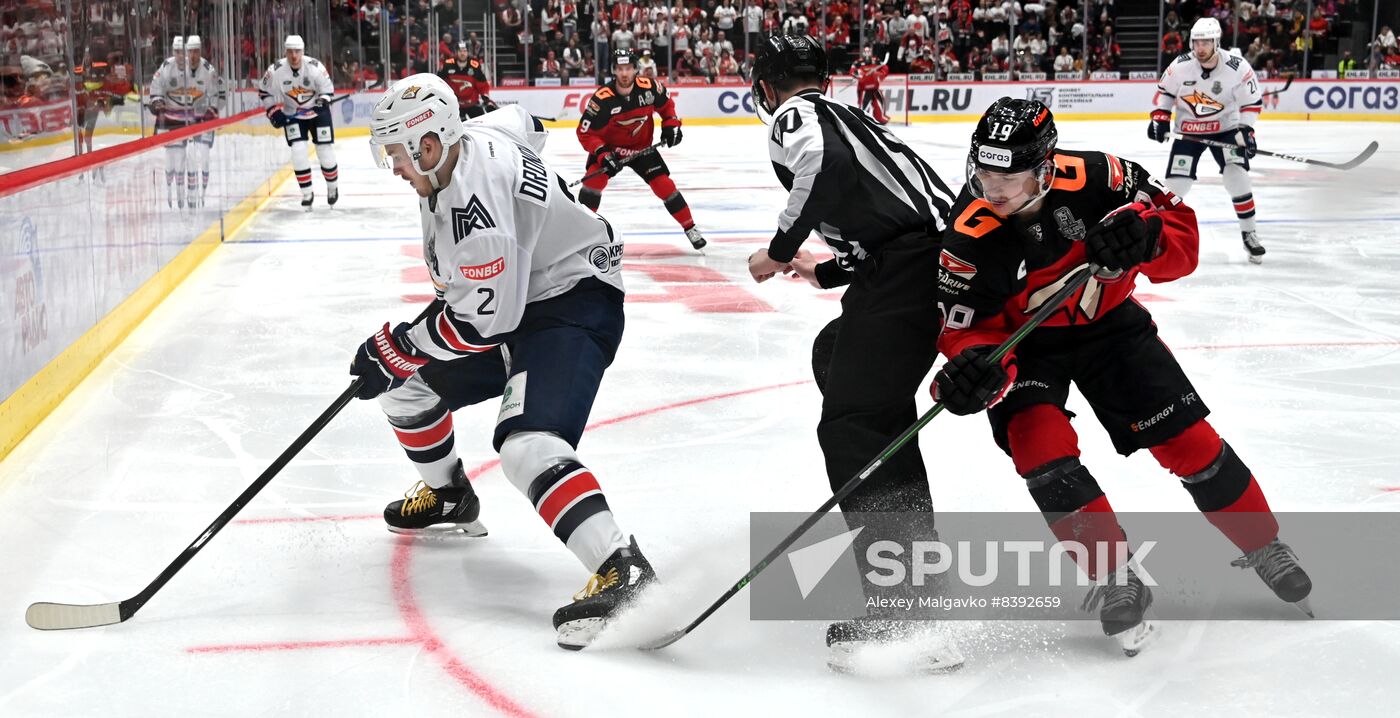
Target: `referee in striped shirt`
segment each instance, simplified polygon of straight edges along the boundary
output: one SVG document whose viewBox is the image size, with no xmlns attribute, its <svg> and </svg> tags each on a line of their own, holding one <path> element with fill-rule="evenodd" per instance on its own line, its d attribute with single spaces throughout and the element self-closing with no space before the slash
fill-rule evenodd
<svg viewBox="0 0 1400 718">
<path fill-rule="evenodd" d="M 806 35 L 774 35 L 759 47 L 753 74 L 753 96 L 761 116 L 767 114 L 769 153 L 779 180 L 790 193 L 770 246 L 751 255 L 748 269 L 757 283 L 792 271 L 822 289 L 850 285 L 841 300 L 841 316 L 819 334 L 814 351 L 814 371 L 825 398 L 817 432 L 832 489 L 839 489 L 917 419 L 915 396 L 935 359 L 940 317 L 935 298 L 940 240 L 955 195 L 920 156 L 861 110 L 834 101 L 823 94 L 828 74 L 824 50 Z M 844 512 L 932 511 L 926 471 L 916 443 L 912 441 L 840 505 Z M 813 231 L 819 232 L 836 257 L 820 264 L 801 246 Z"/>
</svg>

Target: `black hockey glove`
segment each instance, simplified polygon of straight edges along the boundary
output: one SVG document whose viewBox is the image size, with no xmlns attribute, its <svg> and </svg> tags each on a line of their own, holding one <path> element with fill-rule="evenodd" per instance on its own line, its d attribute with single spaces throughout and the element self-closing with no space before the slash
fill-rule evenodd
<svg viewBox="0 0 1400 718">
<path fill-rule="evenodd" d="M 1148 138 L 1160 143 L 1166 141 L 1170 135 L 1171 115 L 1170 111 L 1158 109 L 1153 111 L 1150 115 L 1151 119 L 1148 131 Z"/>
<path fill-rule="evenodd" d="M 269 115 L 270 124 L 275 128 L 282 128 L 289 124 L 289 120 L 281 108 L 273 110 Z"/>
<path fill-rule="evenodd" d="M 158 115 L 164 111 L 167 103 L 163 97 L 158 97 L 151 100 L 148 106 L 152 113 Z"/>
<path fill-rule="evenodd" d="M 947 410 L 957 415 L 969 415 L 983 410 L 1000 399 L 1015 377 L 1016 369 L 1014 359 L 1004 359 L 1001 364 L 989 358 L 996 347 L 988 345 L 969 347 L 948 361 L 935 375 L 933 387 L 934 399 L 942 403 Z"/>
<path fill-rule="evenodd" d="M 667 147 L 673 147 L 681 143 L 683 136 L 680 126 L 663 126 L 661 133 L 661 141 Z"/>
<path fill-rule="evenodd" d="M 1122 272 L 1155 258 L 1162 225 L 1161 219 L 1153 214 L 1145 220 L 1139 212 L 1146 207 L 1139 203 L 1133 203 L 1113 212 L 1088 231 L 1084 241 L 1086 254 L 1089 261 L 1110 272 Z"/>
<path fill-rule="evenodd" d="M 495 111 L 499 107 L 490 97 L 483 94 L 480 97 L 482 107 L 488 112 Z"/>
<path fill-rule="evenodd" d="M 598 164 L 603 170 L 608 177 L 613 177 L 620 173 L 624 167 L 623 163 L 618 159 L 614 153 L 606 152 L 598 156 Z"/>
<path fill-rule="evenodd" d="M 361 399 L 371 399 L 402 385 L 429 361 L 428 357 L 421 354 L 406 335 L 412 325 L 402 322 L 391 332 L 387 323 L 382 328 L 365 341 L 358 350 L 350 369 L 350 374 L 361 379 L 362 383 L 355 396 Z"/>
<path fill-rule="evenodd" d="M 1250 126 L 1240 126 L 1236 131 L 1234 141 L 1242 147 L 1239 151 L 1245 159 L 1251 159 L 1257 155 L 1257 145 L 1254 128 Z"/>
</svg>

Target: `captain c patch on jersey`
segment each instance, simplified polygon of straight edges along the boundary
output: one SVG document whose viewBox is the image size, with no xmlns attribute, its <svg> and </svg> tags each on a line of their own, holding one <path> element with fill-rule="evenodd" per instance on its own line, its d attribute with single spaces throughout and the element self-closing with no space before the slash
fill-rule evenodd
<svg viewBox="0 0 1400 718">
<path fill-rule="evenodd" d="M 466 208 L 452 208 L 452 223 L 454 235 L 454 243 L 458 243 L 470 236 L 473 230 L 480 229 L 491 229 L 496 227 L 494 220 L 476 195 L 472 195 Z"/>
</svg>

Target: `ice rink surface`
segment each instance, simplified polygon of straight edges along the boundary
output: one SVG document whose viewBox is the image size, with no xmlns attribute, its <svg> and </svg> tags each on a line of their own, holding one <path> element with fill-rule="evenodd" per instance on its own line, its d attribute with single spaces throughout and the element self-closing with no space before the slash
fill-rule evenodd
<svg viewBox="0 0 1400 718">
<path fill-rule="evenodd" d="M 827 672 L 823 623 L 749 622 L 744 593 L 684 641 L 655 654 L 622 648 L 569 653 L 555 648 L 549 615 L 585 584 L 586 574 L 496 469 L 490 443 L 494 404 L 458 413 L 458 449 L 475 472 L 489 538 L 419 543 L 388 534 L 378 513 L 417 479 L 375 405 L 356 401 L 131 622 L 106 629 L 42 634 L 23 624 L 30 601 L 103 602 L 129 597 L 146 584 L 344 388 L 353 349 L 384 322 L 411 319 L 428 293 L 415 200 L 407 187 L 373 165 L 363 138 L 340 141 L 341 205 L 329 211 L 318 172 L 316 211 L 303 214 L 290 182 L 237 239 L 217 251 L 0 466 L 0 542 L 5 562 L 0 604 L 0 716 L 148 715 L 643 716 L 700 715 L 1174 716 L 1220 714 L 1291 716 L 1391 714 L 1400 698 L 1400 624 L 1299 619 L 1260 587 L 1260 614 L 1283 621 L 1166 623 L 1159 643 L 1127 660 L 1093 622 L 948 623 L 968 659 L 961 672 L 935 677 L 856 678 Z M 665 582 L 618 637 L 687 620 L 747 570 L 750 510 L 811 511 L 829 494 L 814 431 L 819 404 L 808 357 L 813 334 L 838 311 L 838 292 L 818 292 L 793 279 L 753 285 L 744 258 L 767 242 L 785 197 L 767 162 L 763 127 L 693 127 L 665 157 L 712 245 L 697 257 L 651 191 L 629 172 L 612 183 L 601 210 L 627 236 L 628 332 L 606 379 L 580 453 L 600 479 L 623 529 L 635 533 Z M 1202 218 L 1201 265 L 1190 278 L 1138 291 L 1213 413 L 1211 421 L 1254 470 L 1276 510 L 1400 510 L 1400 289 L 1399 124 L 1264 122 L 1259 146 L 1342 162 L 1376 138 L 1382 150 L 1360 169 L 1343 173 L 1258 157 L 1253 175 L 1265 264 L 1247 264 L 1228 197 L 1209 161 L 1189 200 Z M 920 435 L 938 510 L 1035 510 L 1009 460 L 992 445 L 984 418 L 942 415 Z M 1119 511 L 1194 510 L 1188 494 L 1145 453 L 1121 460 L 1089 415 L 1076 422 L 1088 464 Z M 1162 173 L 1167 155 L 1135 121 L 1062 123 L 1062 147 L 1108 150 Z M 955 187 L 960 185 L 971 122 L 895 128 Z M 545 157 L 567 178 L 580 176 L 584 156 L 570 130 L 555 130 Z"/>
</svg>

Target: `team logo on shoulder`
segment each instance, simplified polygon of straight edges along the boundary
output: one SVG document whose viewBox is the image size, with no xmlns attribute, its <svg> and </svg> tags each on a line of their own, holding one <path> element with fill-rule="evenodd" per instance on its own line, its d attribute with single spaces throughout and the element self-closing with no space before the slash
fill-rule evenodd
<svg viewBox="0 0 1400 718">
<path fill-rule="evenodd" d="M 599 99 L 607 99 L 613 97 L 615 93 L 610 87 L 602 87 L 594 95 Z"/>
<path fill-rule="evenodd" d="M 1125 174 L 1123 166 L 1120 160 L 1113 155 L 1105 153 L 1105 157 L 1108 165 L 1108 174 L 1107 179 L 1108 185 L 1111 190 L 1117 191 L 1122 189 L 1124 184 Z"/>
<path fill-rule="evenodd" d="M 411 100 L 416 98 L 418 93 L 422 88 L 419 86 L 415 85 L 405 89 L 401 95 L 400 99 L 405 100 Z"/>
<path fill-rule="evenodd" d="M 940 255 L 939 262 L 941 267 L 950 273 L 966 280 L 970 280 L 975 276 L 977 269 L 974 264 L 957 257 L 945 249 Z"/>
<path fill-rule="evenodd" d="M 476 195 L 473 195 L 465 208 L 452 208 L 452 220 L 455 244 L 470 236 L 473 230 L 482 229 L 491 229 L 496 227 L 494 220 Z"/>
<path fill-rule="evenodd" d="M 459 266 L 459 270 L 464 278 L 473 281 L 482 281 L 496 277 L 504 271 L 505 267 L 505 261 L 502 256 L 492 261 L 478 265 L 464 266 Z"/>
<path fill-rule="evenodd" d="M 777 117 L 774 121 L 771 137 L 772 141 L 780 147 L 784 145 L 784 140 L 783 135 L 794 132 L 802 126 L 802 119 L 796 107 L 789 109 Z"/>
</svg>

